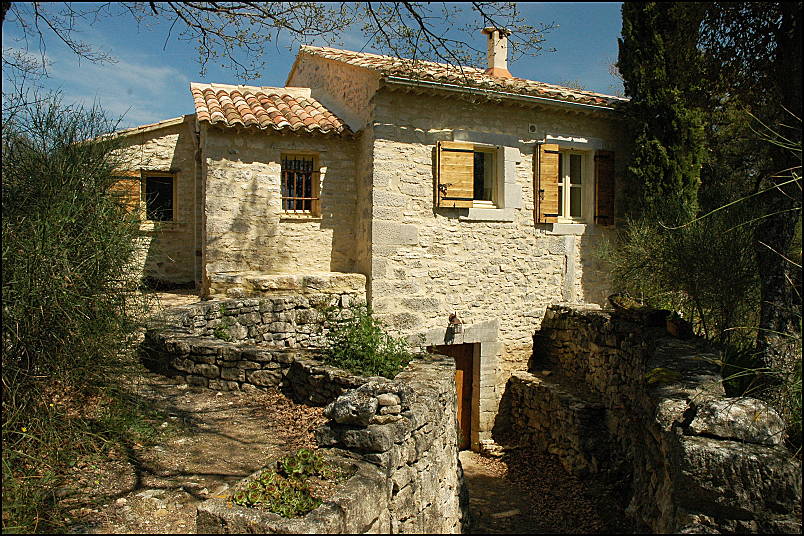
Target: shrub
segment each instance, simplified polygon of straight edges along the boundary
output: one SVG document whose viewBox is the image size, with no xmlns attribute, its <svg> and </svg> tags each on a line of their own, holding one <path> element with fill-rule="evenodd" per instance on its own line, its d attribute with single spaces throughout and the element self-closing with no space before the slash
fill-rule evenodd
<svg viewBox="0 0 804 536">
<path fill-rule="evenodd" d="M 67 460 L 76 453 L 93 449 L 115 433 L 116 424 L 91 413 L 98 400 L 109 400 L 102 386 L 119 375 L 120 357 L 129 347 L 143 312 L 141 293 L 137 293 L 138 279 L 130 270 L 138 231 L 137 223 L 126 216 L 111 193 L 115 169 L 123 166 L 116 156 L 117 139 L 103 135 L 115 127 L 98 109 L 68 108 L 54 96 L 34 100 L 2 125 L 2 357 L 3 531 L 53 531 L 60 518 L 52 513 L 55 501 L 51 487 L 57 485 Z"/>
<path fill-rule="evenodd" d="M 393 379 L 413 358 L 405 338 L 396 338 L 386 333 L 381 322 L 374 318 L 370 308 L 365 305 L 355 305 L 339 311 L 329 310 L 325 311 L 329 329 L 325 336 L 323 359 L 328 364 L 362 375 L 377 375 Z"/>
<path fill-rule="evenodd" d="M 652 214 L 627 221 L 620 232 L 615 245 L 609 244 L 603 248 L 602 255 L 609 265 L 615 290 L 625 292 L 653 307 L 682 312 L 682 316 L 694 324 L 698 333 L 722 343 L 743 343 L 754 338 L 755 332 L 746 327 L 756 325 L 759 300 L 759 283 L 753 241 L 753 225 L 744 223 L 750 220 L 744 206 L 736 206 L 675 229 L 663 227 L 659 216 Z"/>
<path fill-rule="evenodd" d="M 232 495 L 232 502 L 241 506 L 254 507 L 261 507 L 285 517 L 301 517 L 317 507 L 323 502 L 316 483 L 324 480 L 338 482 L 349 475 L 345 472 L 337 470 L 326 463 L 318 452 L 303 448 L 295 453 L 287 456 L 277 462 L 277 469 L 265 471 Z"/>
</svg>

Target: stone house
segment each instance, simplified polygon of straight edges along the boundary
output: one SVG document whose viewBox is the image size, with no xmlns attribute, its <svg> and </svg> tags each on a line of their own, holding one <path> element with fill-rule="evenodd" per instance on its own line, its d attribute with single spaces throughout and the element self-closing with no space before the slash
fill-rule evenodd
<svg viewBox="0 0 804 536">
<path fill-rule="evenodd" d="M 232 297 L 283 289 L 281 275 L 326 272 L 362 274 L 366 282 L 366 295 L 375 312 L 394 331 L 455 356 L 463 375 L 464 425 L 473 446 L 488 438 L 503 387 L 512 371 L 525 369 L 532 350 L 532 336 L 550 303 L 602 302 L 607 294 L 607 280 L 596 259 L 596 247 L 614 226 L 615 177 L 625 162 L 626 141 L 616 107 L 620 98 L 513 77 L 506 68 L 506 33 L 489 28 L 489 69 L 464 68 L 329 48 L 302 46 L 283 88 L 194 83 L 190 87 L 197 113 L 121 132 L 133 164 L 121 173 L 120 192 L 143 216 L 143 275 L 170 283 L 195 283 L 202 297 Z"/>
</svg>

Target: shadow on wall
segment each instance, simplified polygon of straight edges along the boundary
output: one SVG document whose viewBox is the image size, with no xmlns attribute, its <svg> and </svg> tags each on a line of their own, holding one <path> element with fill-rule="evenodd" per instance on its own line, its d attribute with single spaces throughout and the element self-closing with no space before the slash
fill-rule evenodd
<svg viewBox="0 0 804 536">
<path fill-rule="evenodd" d="M 208 167 L 206 208 L 207 214 L 207 266 L 210 273 L 241 271 L 245 270 L 272 273 L 296 273 L 300 271 L 324 271 L 353 272 L 355 265 L 355 225 L 357 209 L 356 200 L 354 149 L 352 142 L 339 139 L 310 141 L 304 139 L 303 152 L 313 148 L 318 152 L 319 166 L 325 171 L 320 193 L 321 201 L 321 218 L 284 217 L 281 206 L 281 156 L 283 152 L 293 153 L 295 146 L 290 142 L 271 144 L 263 140 L 247 138 L 243 145 L 221 144 L 214 162 Z"/>
<path fill-rule="evenodd" d="M 320 231 L 327 229 L 332 231 L 329 270 L 335 272 L 353 273 L 357 270 L 360 245 L 357 241 L 357 232 L 361 206 L 358 202 L 357 151 L 353 140 L 337 139 L 330 142 L 341 146 L 332 148 L 349 154 L 349 158 L 340 161 L 341 166 L 326 158 L 326 154 L 320 155 L 320 165 L 328 167 L 320 192 L 321 216 Z M 347 191 L 352 195 L 346 196 Z M 363 214 L 363 219 L 368 216 Z"/>
<path fill-rule="evenodd" d="M 272 217 L 271 207 L 273 203 L 272 191 L 260 188 L 260 180 L 266 174 L 250 172 L 250 181 L 244 190 L 232 184 L 234 191 L 219 191 L 213 210 L 208 209 L 207 222 L 207 265 L 211 267 L 211 272 L 245 270 L 258 270 L 264 272 L 282 271 L 281 256 L 277 254 L 279 239 L 279 219 Z M 214 218 L 210 218 L 210 212 L 218 212 Z M 236 203 L 236 208 L 231 209 L 231 202 Z"/>
<path fill-rule="evenodd" d="M 195 145 L 191 122 L 186 120 L 180 124 L 155 132 L 160 136 L 178 134 L 178 138 L 169 163 L 165 161 L 157 162 L 155 158 L 144 158 L 132 164 L 134 169 L 169 171 L 174 173 L 174 186 L 176 190 L 173 221 L 148 223 L 143 226 L 153 226 L 153 230 L 143 230 L 140 239 L 142 270 L 143 279 L 157 285 L 164 285 L 168 287 L 187 287 L 195 284 L 195 209 L 194 204 L 195 172 Z M 143 203 L 145 192 L 145 181 L 141 185 Z M 146 145 L 149 140 L 140 140 L 139 144 Z"/>
<path fill-rule="evenodd" d="M 603 306 L 607 306 L 607 297 L 612 293 L 611 286 L 611 279 L 606 265 L 600 257 L 600 248 L 604 240 L 614 238 L 614 230 L 598 226 L 599 233 L 593 235 L 585 234 L 577 237 L 579 241 L 580 258 L 578 259 L 581 270 L 581 290 L 577 300 L 582 303 L 594 303 Z"/>
</svg>

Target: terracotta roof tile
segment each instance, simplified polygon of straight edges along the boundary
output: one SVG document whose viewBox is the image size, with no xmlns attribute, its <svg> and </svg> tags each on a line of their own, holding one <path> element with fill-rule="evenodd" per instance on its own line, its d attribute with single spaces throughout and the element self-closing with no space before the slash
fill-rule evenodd
<svg viewBox="0 0 804 536">
<path fill-rule="evenodd" d="M 550 84 L 516 77 L 502 78 L 486 74 L 484 70 L 472 67 L 458 67 L 440 63 L 417 61 L 368 53 L 363 53 L 324 47 L 302 46 L 299 52 L 368 69 L 379 73 L 384 76 L 394 76 L 411 79 L 431 81 L 552 99 L 561 101 L 612 107 L 618 102 L 627 101 L 624 98 Z"/>
<path fill-rule="evenodd" d="M 352 134 L 347 124 L 313 98 L 296 94 L 300 90 L 280 88 L 215 84 L 192 83 L 190 87 L 198 120 L 230 127 L 239 126 L 255 126 L 261 129 L 267 129 L 340 134 Z"/>
</svg>

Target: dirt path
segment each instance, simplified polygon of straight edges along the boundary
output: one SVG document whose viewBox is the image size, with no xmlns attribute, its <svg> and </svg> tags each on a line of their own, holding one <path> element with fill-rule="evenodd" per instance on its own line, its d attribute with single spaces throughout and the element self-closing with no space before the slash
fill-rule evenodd
<svg viewBox="0 0 804 536">
<path fill-rule="evenodd" d="M 460 457 L 469 493 L 471 523 L 469 532 L 476 534 L 490 534 L 605 533 L 625 533 L 629 531 L 612 506 L 613 497 L 600 496 L 600 490 L 594 491 L 567 473 L 555 457 L 515 451 L 500 459 L 484 457 L 474 452 L 462 451 Z"/>
<path fill-rule="evenodd" d="M 169 430 L 167 437 L 156 446 L 147 448 L 136 445 L 128 452 L 111 452 L 107 459 L 83 462 L 74 468 L 74 486 L 81 491 L 77 494 L 66 491 L 63 503 L 74 511 L 68 525 L 72 533 L 195 533 L 195 510 L 198 503 L 212 496 L 224 494 L 230 485 L 265 466 L 267 462 L 301 447 L 314 447 L 312 430 L 323 421 L 322 409 L 298 405 L 277 392 L 236 392 L 194 391 L 156 374 L 144 371 L 139 383 L 130 387 L 143 404 L 163 412 L 168 417 L 159 427 Z"/>
</svg>

